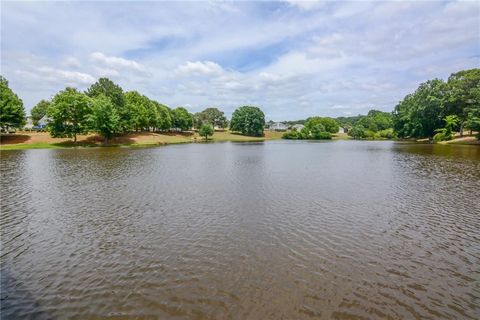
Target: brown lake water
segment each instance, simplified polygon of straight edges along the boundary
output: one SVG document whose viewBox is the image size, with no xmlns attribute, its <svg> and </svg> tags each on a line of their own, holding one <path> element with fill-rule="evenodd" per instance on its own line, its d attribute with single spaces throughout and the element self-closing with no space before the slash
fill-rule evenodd
<svg viewBox="0 0 480 320">
<path fill-rule="evenodd" d="M 261 143 L 230 143 L 192 144 L 140 149 L 117 148 L 5 151 L 1 153 L 1 319 L 96 319 L 100 318 L 187 319 L 480 319 L 480 147 L 423 145 L 382 142 L 339 141 L 313 143 L 297 141 L 276 141 Z"/>
</svg>

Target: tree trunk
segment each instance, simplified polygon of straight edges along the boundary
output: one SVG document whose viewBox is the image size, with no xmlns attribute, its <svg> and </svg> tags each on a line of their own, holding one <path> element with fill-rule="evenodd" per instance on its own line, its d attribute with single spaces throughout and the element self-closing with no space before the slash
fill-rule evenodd
<svg viewBox="0 0 480 320">
<path fill-rule="evenodd" d="M 460 127 L 460 137 L 463 137 L 463 133 L 464 123 L 462 120 Z"/>
<path fill-rule="evenodd" d="M 73 142 L 76 143 L 77 142 L 77 138 L 76 134 L 73 136 L 74 140 Z"/>
</svg>

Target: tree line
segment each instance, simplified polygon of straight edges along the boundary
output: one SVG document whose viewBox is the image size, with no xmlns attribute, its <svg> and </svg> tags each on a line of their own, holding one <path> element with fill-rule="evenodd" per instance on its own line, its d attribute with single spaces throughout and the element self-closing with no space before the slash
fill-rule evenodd
<svg viewBox="0 0 480 320">
<path fill-rule="evenodd" d="M 339 130 L 339 126 L 337 122 L 333 119 L 328 117 L 317 117 L 311 117 L 303 121 L 304 125 L 302 129 L 298 131 L 294 129 L 285 133 L 282 137 L 285 139 L 301 139 L 316 140 L 331 139 L 333 134 L 337 133 Z"/>
<path fill-rule="evenodd" d="M 30 110 L 32 119 L 35 126 L 44 116 L 48 117 L 48 130 L 52 137 L 68 137 L 76 141 L 78 135 L 94 132 L 100 135 L 107 141 L 113 137 L 131 132 L 146 131 L 160 132 L 171 131 L 186 131 L 194 128 L 199 129 L 202 136 L 212 135 L 214 128 L 224 129 L 230 125 L 230 129 L 246 135 L 262 136 L 265 123 L 265 116 L 259 107 L 245 106 L 236 109 L 229 123 L 223 112 L 215 108 L 208 108 L 200 112 L 193 114 L 183 107 L 179 107 L 172 109 L 135 91 L 124 92 L 122 88 L 107 78 L 100 78 L 97 82 L 91 85 L 84 93 L 70 86 L 59 92 L 50 100 L 42 100 Z M 0 127 L 22 127 L 25 123 L 25 112 L 22 101 L 8 86 L 8 82 L 5 78 L 1 77 Z"/>
<path fill-rule="evenodd" d="M 465 129 L 472 131 L 480 131 L 480 69 L 464 70 L 451 74 L 446 82 L 441 79 L 433 79 L 420 84 L 416 91 L 408 95 L 395 106 L 393 113 L 393 127 L 399 138 L 433 138 L 437 140 L 448 140 L 452 138 L 452 131 L 458 131 L 462 136 Z"/>
<path fill-rule="evenodd" d="M 46 115 L 49 119 L 48 130 L 53 137 L 69 137 L 76 141 L 77 135 L 96 132 L 107 140 L 114 136 L 137 131 L 185 131 L 196 127 L 206 139 L 217 128 L 225 128 L 252 136 L 262 136 L 265 125 L 265 115 L 260 108 L 252 106 L 242 106 L 235 110 L 229 122 L 224 113 L 216 108 L 208 108 L 192 115 L 184 106 L 172 109 L 135 91 L 124 92 L 122 88 L 107 78 L 101 78 L 84 92 L 69 87 L 59 92 L 50 100 L 42 100 L 30 111 L 34 125 Z M 355 139 L 430 138 L 437 140 L 451 140 L 454 130 L 463 135 L 464 129 L 480 132 L 480 68 L 454 72 L 447 80 L 433 79 L 419 85 L 415 92 L 409 94 L 395 106 L 393 112 L 385 112 L 373 109 L 366 115 L 333 118 L 323 117 L 312 117 L 304 120 L 292 121 L 285 123 L 305 125 L 301 130 L 290 130 L 283 135 L 287 139 L 331 139 L 333 133 L 337 133 L 340 125 Z M 25 123 L 26 116 L 22 100 L 9 87 L 6 79 L 0 75 L 0 126 L 21 128 Z"/>
</svg>

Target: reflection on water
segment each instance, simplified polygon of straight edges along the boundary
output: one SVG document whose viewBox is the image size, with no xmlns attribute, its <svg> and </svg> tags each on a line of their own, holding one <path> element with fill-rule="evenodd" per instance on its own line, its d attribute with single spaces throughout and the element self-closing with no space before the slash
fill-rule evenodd
<svg viewBox="0 0 480 320">
<path fill-rule="evenodd" d="M 1 152 L 1 228 L 2 232 L 1 285 L 1 319 L 32 318 L 54 318 L 143 317 L 212 319 L 299 319 L 303 318 L 346 319 L 360 318 L 377 319 L 476 319 L 480 313 L 480 200 L 480 147 L 400 144 L 389 142 L 349 142 L 312 143 L 293 141 L 248 144 L 232 143 L 182 145 L 148 149 L 105 148 L 72 150 L 36 150 Z"/>
</svg>

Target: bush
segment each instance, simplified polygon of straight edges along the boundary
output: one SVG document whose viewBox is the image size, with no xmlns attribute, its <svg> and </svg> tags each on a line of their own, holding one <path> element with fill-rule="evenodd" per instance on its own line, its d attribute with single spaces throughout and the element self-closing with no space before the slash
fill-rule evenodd
<svg viewBox="0 0 480 320">
<path fill-rule="evenodd" d="M 446 140 L 445 137 L 445 133 L 443 132 L 439 132 L 433 136 L 433 140 L 436 142 L 438 142 Z"/>
<path fill-rule="evenodd" d="M 296 131 L 287 131 L 282 135 L 282 139 L 301 139 L 301 135 Z"/>
<path fill-rule="evenodd" d="M 365 128 L 363 126 L 359 125 L 356 126 L 349 130 L 348 135 L 355 139 L 362 139 L 366 138 Z"/>
<path fill-rule="evenodd" d="M 377 132 L 377 136 L 380 138 L 388 139 L 392 139 L 396 137 L 394 132 L 393 128 L 388 128 L 390 129 L 381 130 Z"/>
</svg>

